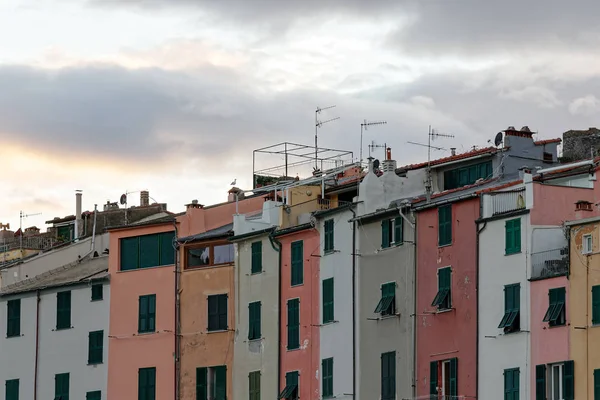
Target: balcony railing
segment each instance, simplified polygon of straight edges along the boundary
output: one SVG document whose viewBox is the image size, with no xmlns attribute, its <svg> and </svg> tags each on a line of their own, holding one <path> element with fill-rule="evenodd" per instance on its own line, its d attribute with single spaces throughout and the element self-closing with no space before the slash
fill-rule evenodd
<svg viewBox="0 0 600 400">
<path fill-rule="evenodd" d="M 526 195 L 525 188 L 515 190 L 489 193 L 484 194 L 483 199 L 483 217 L 487 218 L 515 211 L 521 210 L 526 208 L 525 193 Z"/>
<path fill-rule="evenodd" d="M 569 272 L 569 258 L 568 247 L 562 247 L 562 248 L 538 252 L 531 254 L 532 272 L 532 279 L 546 278 L 563 275 Z"/>
<path fill-rule="evenodd" d="M 347 205 L 351 204 L 351 202 L 336 200 L 334 200 L 318 198 L 317 201 L 319 210 L 328 210 Z"/>
</svg>

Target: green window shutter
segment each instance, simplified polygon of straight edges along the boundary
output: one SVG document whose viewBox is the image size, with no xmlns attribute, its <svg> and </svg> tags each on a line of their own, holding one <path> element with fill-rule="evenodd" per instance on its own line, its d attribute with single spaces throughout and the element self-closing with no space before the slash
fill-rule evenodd
<svg viewBox="0 0 600 400">
<path fill-rule="evenodd" d="M 101 400 L 101 391 L 92 391 L 86 393 L 86 400 Z"/>
<path fill-rule="evenodd" d="M 103 362 L 103 331 L 95 331 L 89 333 L 88 348 L 88 364 L 98 364 Z"/>
<path fill-rule="evenodd" d="M 452 243 L 452 210 L 451 205 L 446 205 L 438 207 L 438 245 L 441 246 L 448 245 Z"/>
<path fill-rule="evenodd" d="M 324 226 L 325 233 L 324 250 L 326 252 L 332 252 L 334 249 L 334 223 L 333 219 L 330 219 L 325 221 Z"/>
<path fill-rule="evenodd" d="M 140 255 L 139 242 L 139 237 L 132 237 L 120 239 L 120 270 L 125 271 L 139 268 L 139 259 Z"/>
<path fill-rule="evenodd" d="M 451 267 L 447 267 L 438 269 L 438 291 L 431 305 L 437 307 L 441 310 L 450 309 L 452 306 L 451 279 L 451 275 L 452 271 Z"/>
<path fill-rule="evenodd" d="M 600 324 L 600 285 L 597 285 L 592 287 L 592 323 L 593 325 Z"/>
<path fill-rule="evenodd" d="M 228 329 L 227 313 L 228 299 L 228 294 L 222 294 L 220 295 L 214 295 L 208 296 L 208 331 L 224 330 Z"/>
<path fill-rule="evenodd" d="M 329 278 L 322 281 L 322 288 L 323 310 L 323 323 L 328 323 L 334 321 L 334 278 Z"/>
<path fill-rule="evenodd" d="M 454 358 L 450 359 L 450 375 L 449 379 L 450 391 L 450 395 L 453 398 L 458 395 L 458 383 L 457 379 L 458 375 L 458 358 Z"/>
<path fill-rule="evenodd" d="M 333 358 L 322 359 L 322 372 L 321 370 L 322 378 L 322 397 L 324 398 L 329 397 L 333 397 Z"/>
<path fill-rule="evenodd" d="M 57 292 L 57 320 L 56 329 L 67 329 L 71 327 L 71 291 Z"/>
<path fill-rule="evenodd" d="M 386 248 L 390 247 L 390 220 L 382 220 L 381 223 L 381 235 L 382 233 L 381 242 L 381 246 L 382 248 Z"/>
<path fill-rule="evenodd" d="M 260 371 L 254 371 L 249 374 L 249 400 L 261 400 L 260 398 L 261 394 L 260 393 Z"/>
<path fill-rule="evenodd" d="M 227 384 L 226 385 L 227 379 L 227 366 L 218 366 L 214 367 L 215 379 L 214 396 L 214 400 L 226 400 Z"/>
<path fill-rule="evenodd" d="M 381 355 L 381 400 L 394 400 L 396 397 L 396 379 L 395 356 L 395 352 L 389 352 Z"/>
<path fill-rule="evenodd" d="M 563 379 L 562 385 L 563 389 L 563 400 L 574 400 L 574 361 L 570 360 L 564 362 Z"/>
<path fill-rule="evenodd" d="M 165 232 L 158 235 L 160 248 L 159 255 L 159 266 L 167 265 L 171 265 L 175 264 L 175 250 L 174 246 L 175 238 L 175 232 Z"/>
<path fill-rule="evenodd" d="M 253 274 L 262 272 L 262 241 L 260 241 L 251 243 L 251 254 L 252 252 L 251 261 L 251 273 Z"/>
<path fill-rule="evenodd" d="M 291 299 L 287 301 L 288 313 L 288 319 L 287 326 L 288 330 L 287 347 L 288 350 L 295 349 L 299 348 L 300 337 L 299 326 L 299 299 Z"/>
<path fill-rule="evenodd" d="M 139 297 L 139 304 L 138 327 L 138 333 L 146 333 L 155 332 L 156 312 L 156 295 L 145 295 Z"/>
<path fill-rule="evenodd" d="M 404 221 L 402 217 L 396 217 L 394 223 L 394 244 L 398 245 L 399 244 L 403 243 L 404 239 L 403 234 L 403 225 Z"/>
<path fill-rule="evenodd" d="M 519 400 L 520 390 L 520 378 L 519 369 L 517 368 L 515 369 L 510 369 L 504 370 L 504 400 Z"/>
<path fill-rule="evenodd" d="M 62 400 L 69 400 L 69 373 L 64 373 L 60 374 L 55 374 L 55 398 L 58 398 Z"/>
<path fill-rule="evenodd" d="M 303 241 L 296 241 L 291 244 L 291 286 L 303 284 Z"/>
<path fill-rule="evenodd" d="M 208 400 L 208 372 L 207 368 L 203 367 L 204 368 L 196 368 L 196 400 Z"/>
<path fill-rule="evenodd" d="M 228 328 L 228 295 L 226 294 L 221 294 L 223 295 L 219 295 L 218 299 L 219 303 L 219 329 L 222 330 L 227 330 Z"/>
<path fill-rule="evenodd" d="M 138 400 L 155 400 L 156 396 L 156 368 L 152 367 L 150 368 L 140 368 L 138 371 Z"/>
<path fill-rule="evenodd" d="M 253 340 L 261 338 L 261 302 L 254 302 L 249 304 L 249 326 L 248 339 Z"/>
<path fill-rule="evenodd" d="M 521 219 L 519 218 L 514 220 L 513 225 L 513 236 L 514 246 L 515 252 L 521 252 Z"/>
<path fill-rule="evenodd" d="M 513 224 L 512 220 L 507 220 L 509 221 L 505 221 L 505 254 L 511 254 L 514 247 L 513 234 Z"/>
<path fill-rule="evenodd" d="M 547 388 L 546 379 L 546 365 L 542 364 L 536 366 L 536 400 L 546 400 L 546 386 Z"/>
<path fill-rule="evenodd" d="M 140 263 L 139 268 L 144 268 L 155 267 L 160 265 L 159 253 L 159 235 L 155 234 L 150 235 L 144 235 L 139 237 L 139 241 Z"/>
<path fill-rule="evenodd" d="M 505 221 L 505 255 L 513 254 L 521 252 L 521 218 Z"/>
<path fill-rule="evenodd" d="M 91 300 L 94 301 L 102 300 L 103 298 L 103 284 L 98 283 L 100 284 L 93 284 L 91 288 Z"/>
<path fill-rule="evenodd" d="M 430 389 L 429 391 L 431 400 L 432 399 L 436 399 L 438 398 L 437 394 L 438 378 L 438 362 L 436 361 L 432 361 L 434 362 L 430 362 L 430 380 L 429 378 Z"/>
<path fill-rule="evenodd" d="M 600 400 L 600 369 L 595 369 L 593 374 L 594 378 L 594 384 L 593 382 L 594 388 L 594 399 L 592 400 Z"/>
<path fill-rule="evenodd" d="M 7 380 L 5 385 L 5 399 L 8 400 L 19 400 L 19 379 L 13 379 L 11 380 Z"/>
<path fill-rule="evenodd" d="M 15 299 L 7 301 L 7 337 L 13 337 L 20 336 L 20 329 L 21 307 L 21 299 Z"/>
</svg>

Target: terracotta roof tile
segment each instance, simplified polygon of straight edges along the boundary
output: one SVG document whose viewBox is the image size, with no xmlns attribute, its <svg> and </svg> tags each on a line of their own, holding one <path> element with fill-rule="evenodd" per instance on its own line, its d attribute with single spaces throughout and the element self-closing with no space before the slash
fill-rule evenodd
<svg viewBox="0 0 600 400">
<path fill-rule="evenodd" d="M 452 156 L 442 158 L 430 161 L 431 166 L 442 164 L 449 162 L 454 161 L 465 159 L 476 156 L 482 155 L 487 153 L 494 154 L 499 150 L 495 147 L 487 147 L 485 148 L 479 149 Z M 429 163 L 425 162 L 420 163 L 407 165 L 397 169 L 404 170 L 410 170 L 422 168 L 427 166 L 428 164 Z"/>
<path fill-rule="evenodd" d="M 545 139 L 547 140 L 534 141 L 534 144 L 538 146 L 552 143 L 561 143 L 563 139 L 559 138 L 554 138 L 556 139 Z"/>
<path fill-rule="evenodd" d="M 433 199 L 450 194 L 470 189 L 490 183 L 499 179 L 498 177 L 485 180 L 469 185 L 464 186 L 457 188 L 435 193 L 431 195 L 431 199 Z M 413 199 L 412 203 L 418 203 L 426 199 L 426 196 L 420 196 L 420 197 Z"/>
</svg>

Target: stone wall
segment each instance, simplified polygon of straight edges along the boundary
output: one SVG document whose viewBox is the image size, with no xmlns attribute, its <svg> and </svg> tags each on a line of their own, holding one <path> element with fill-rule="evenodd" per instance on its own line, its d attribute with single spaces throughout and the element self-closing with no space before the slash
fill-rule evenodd
<svg viewBox="0 0 600 400">
<path fill-rule="evenodd" d="M 588 130 L 570 130 L 563 133 L 563 159 L 566 161 L 573 161 L 585 159 L 589 159 L 591 156 L 591 148 L 594 152 L 594 156 L 600 155 L 600 129 L 591 126 Z"/>
</svg>

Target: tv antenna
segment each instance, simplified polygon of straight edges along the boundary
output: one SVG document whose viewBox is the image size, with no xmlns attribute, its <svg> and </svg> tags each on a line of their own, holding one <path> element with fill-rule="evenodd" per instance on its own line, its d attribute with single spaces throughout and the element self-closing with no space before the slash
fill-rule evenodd
<svg viewBox="0 0 600 400">
<path fill-rule="evenodd" d="M 387 147 L 387 143 L 382 144 L 384 145 L 376 144 L 374 140 L 373 141 L 372 139 L 371 144 L 368 145 L 369 153 L 368 153 L 370 158 L 371 156 L 371 151 L 375 149 L 376 148 L 381 148 L 386 149 Z"/>
<path fill-rule="evenodd" d="M 22 212 L 24 211 L 20 211 L 20 227 L 19 229 L 20 233 L 19 240 L 20 244 L 19 244 L 21 256 L 22 258 L 22 248 L 23 244 L 22 241 L 23 237 L 22 222 L 23 219 L 28 217 L 40 215 L 43 213 L 26 214 Z"/>
<path fill-rule="evenodd" d="M 318 115 L 322 111 L 336 107 L 336 105 L 332 105 L 327 107 L 321 108 L 317 106 L 315 113 L 315 166 L 314 168 L 316 172 L 318 169 L 318 128 L 327 123 L 340 119 L 340 117 L 336 117 L 328 120 L 322 121 L 318 120 Z"/>
<path fill-rule="evenodd" d="M 361 123 L 361 127 L 360 146 L 360 164 L 362 167 L 363 157 L 362 159 L 363 139 L 363 128 L 366 132 L 368 126 L 379 125 L 387 124 L 387 122 L 385 121 L 373 121 L 369 122 L 365 119 L 363 123 Z"/>
</svg>

